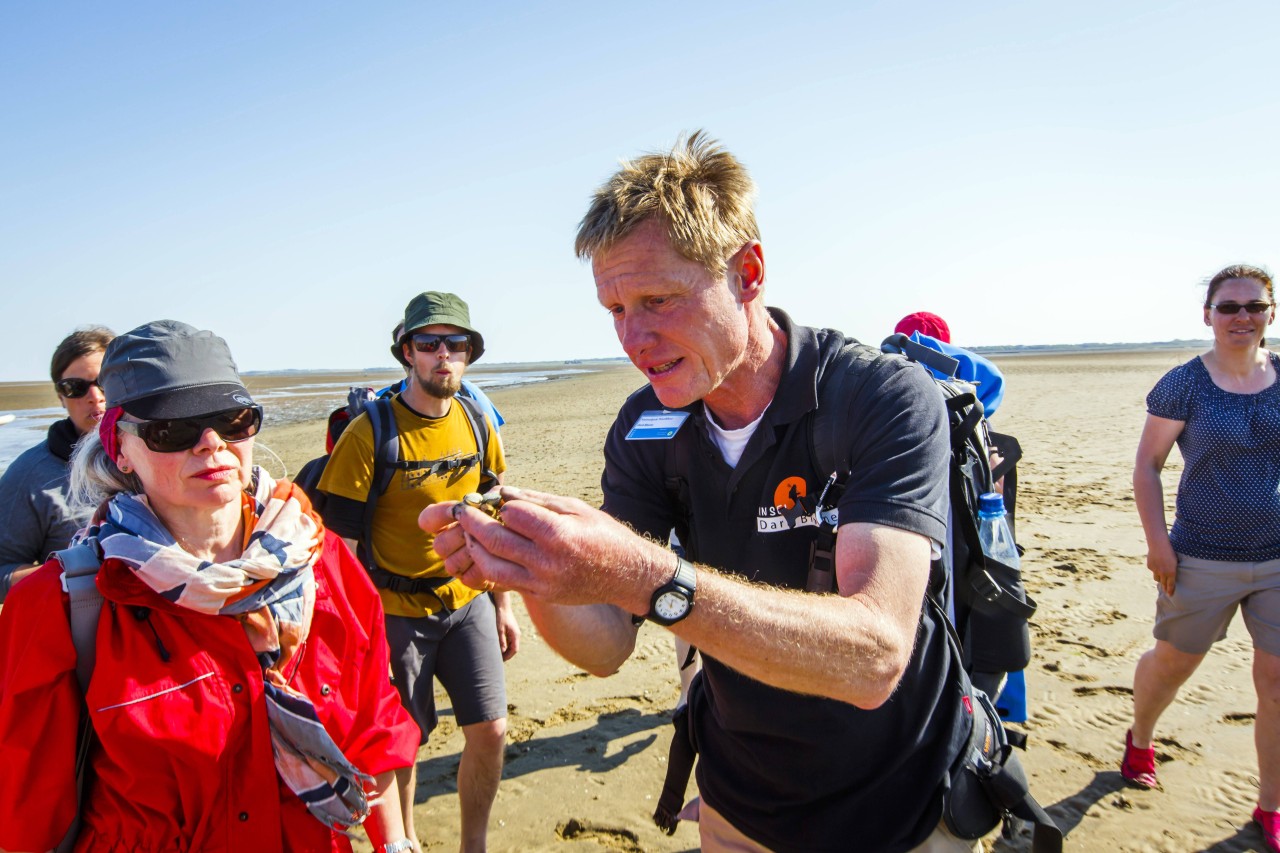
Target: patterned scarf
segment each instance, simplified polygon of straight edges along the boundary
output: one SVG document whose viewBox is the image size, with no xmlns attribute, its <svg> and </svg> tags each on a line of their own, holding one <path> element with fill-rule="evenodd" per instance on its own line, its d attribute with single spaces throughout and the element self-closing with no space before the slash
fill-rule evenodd
<svg viewBox="0 0 1280 853">
<path fill-rule="evenodd" d="M 252 494 L 243 493 L 246 525 L 253 529 L 241 556 L 224 563 L 203 562 L 181 548 L 149 507 L 145 496 L 121 494 L 111 500 L 97 535 L 104 557 L 120 560 L 161 597 L 198 613 L 227 615 L 240 621 L 261 664 L 276 768 L 283 781 L 305 803 L 312 814 L 332 830 L 343 831 L 361 823 L 370 812 L 362 783 L 372 779 L 350 764 L 321 723 L 309 698 L 289 685 L 284 672 L 308 636 L 315 600 L 314 564 L 323 548 L 324 528 L 304 494 L 288 481 L 277 482 L 255 467 Z"/>
</svg>

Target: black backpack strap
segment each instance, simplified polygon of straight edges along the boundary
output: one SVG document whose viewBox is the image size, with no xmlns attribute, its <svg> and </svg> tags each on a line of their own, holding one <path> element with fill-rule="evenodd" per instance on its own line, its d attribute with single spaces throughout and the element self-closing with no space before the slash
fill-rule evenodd
<svg viewBox="0 0 1280 853">
<path fill-rule="evenodd" d="M 867 360 L 868 350 L 853 339 L 846 339 L 845 343 L 824 367 L 818 382 L 818 406 L 812 418 L 808 436 L 811 460 L 819 472 L 829 476 L 817 500 L 816 513 L 837 506 L 852 466 L 848 443 L 841 440 L 848 426 L 849 402 L 865 382 L 869 371 L 856 372 L 852 369 L 857 362 Z M 817 536 L 811 546 L 805 591 L 821 593 L 837 591 L 835 568 L 836 525 L 819 524 Z"/>
<path fill-rule="evenodd" d="M 412 578 L 392 573 L 377 567 L 368 570 L 372 581 L 376 587 L 402 593 L 414 594 L 423 592 L 427 592 L 435 595 L 437 590 L 453 581 L 453 576 L 421 578 Z"/>
<path fill-rule="evenodd" d="M 911 360 L 925 365 L 950 378 L 955 377 L 959 367 L 959 360 L 915 341 L 905 334 L 896 333 L 887 337 L 882 343 L 881 348 L 883 352 L 904 354 Z"/>
<path fill-rule="evenodd" d="M 461 404 L 473 434 L 478 452 L 479 463 L 481 467 L 481 478 L 479 492 L 484 493 L 499 485 L 498 475 L 486 465 L 488 447 L 491 437 L 489 423 L 478 403 L 470 397 L 460 394 L 455 396 L 455 401 Z"/>
<path fill-rule="evenodd" d="M 847 400 L 862 383 L 861 377 L 854 379 L 851 368 L 858 359 L 857 342 L 849 339 L 825 368 L 818 382 L 818 406 L 813 419 L 809 436 L 811 456 L 819 472 L 825 475 L 836 475 L 838 483 L 842 486 L 851 467 L 847 444 L 838 440 L 848 426 L 843 421 L 848 412 Z"/>
<path fill-rule="evenodd" d="M 683 555 L 689 555 L 690 560 L 696 560 L 698 552 L 696 532 L 693 526 L 692 511 L 691 479 L 694 466 L 694 455 L 698 450 L 698 435 L 691 422 L 697 417 L 696 413 L 691 413 L 673 437 L 663 442 L 663 487 L 672 506 L 676 509 L 678 517 L 674 525 L 675 534 L 679 540 Z"/>
<path fill-rule="evenodd" d="M 697 750 L 691 738 L 689 705 L 687 701 L 683 706 L 675 710 L 672 721 L 675 728 L 669 750 L 668 763 L 662 791 L 653 817 L 654 823 L 668 835 L 673 835 L 679 822 L 679 814 L 682 809 L 689 779 L 697 756 Z"/>
<path fill-rule="evenodd" d="M 359 557 L 368 569 L 372 570 L 376 568 L 372 547 L 373 520 L 379 498 L 389 486 L 400 459 L 399 436 L 393 408 L 393 397 L 370 400 L 363 412 L 370 420 L 374 453 L 373 468 L 370 489 L 365 501 L 362 522 L 363 535 L 359 544 Z"/>
<path fill-rule="evenodd" d="M 989 435 L 994 449 L 1001 455 L 1002 459 L 992 470 L 993 480 L 1004 480 L 1002 492 L 1010 529 L 1016 540 L 1016 510 L 1018 479 L 1017 474 L 1017 464 L 1023 457 L 1023 451 L 1017 439 L 1010 435 L 991 431 Z"/>
<path fill-rule="evenodd" d="M 318 511 L 322 509 L 324 494 L 318 488 L 319 483 L 330 456 L 324 455 L 313 459 L 304 464 L 293 479 L 294 484 L 303 490 L 311 501 L 312 507 Z"/>
</svg>

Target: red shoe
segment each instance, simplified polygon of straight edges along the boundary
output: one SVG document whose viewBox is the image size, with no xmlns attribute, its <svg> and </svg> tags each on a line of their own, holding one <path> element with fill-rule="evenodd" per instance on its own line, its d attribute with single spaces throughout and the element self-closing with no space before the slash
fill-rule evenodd
<svg viewBox="0 0 1280 853">
<path fill-rule="evenodd" d="M 1267 849 L 1276 853 L 1280 853 L 1280 812 L 1272 811 L 1265 811 L 1256 806 L 1252 816 L 1253 821 L 1258 825 L 1262 833 Z"/>
<path fill-rule="evenodd" d="M 1139 749 L 1133 746 L 1131 732 L 1127 730 L 1125 741 L 1125 753 L 1120 769 L 1122 777 L 1133 785 L 1147 789 L 1155 789 L 1159 787 L 1155 769 L 1155 748 Z M 1275 813 L 1268 813 L 1274 818 Z M 1280 826 L 1279 821 L 1276 825 Z"/>
</svg>

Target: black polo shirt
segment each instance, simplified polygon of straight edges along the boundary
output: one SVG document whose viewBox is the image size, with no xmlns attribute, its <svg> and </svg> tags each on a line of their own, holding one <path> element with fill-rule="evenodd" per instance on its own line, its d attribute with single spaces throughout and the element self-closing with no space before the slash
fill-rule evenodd
<svg viewBox="0 0 1280 853">
<path fill-rule="evenodd" d="M 752 680 L 708 656 L 704 658 L 703 688 L 691 699 L 691 728 L 700 753 L 697 776 L 701 796 L 743 833 L 774 850 L 910 850 L 931 833 L 941 817 L 941 783 L 950 758 L 947 744 L 960 717 L 952 661 L 944 636 L 925 611 L 910 664 L 894 696 L 871 712 L 834 700 L 791 693 Z M 838 332 L 793 325 L 784 312 L 769 309 L 787 336 L 787 366 L 774 398 L 735 469 L 728 466 L 710 437 L 702 403 L 691 404 L 687 421 L 671 440 L 628 441 L 625 437 L 642 413 L 664 408 L 648 386 L 631 395 L 613 425 L 605 447 L 604 510 L 661 540 L 675 527 L 691 559 L 752 581 L 802 590 L 817 529 L 812 506 L 831 472 L 819 471 L 810 445 L 811 422 L 818 405 L 818 382 L 846 339 Z M 870 374 L 856 383 L 839 431 L 849 442 L 852 471 L 838 507 L 839 523 L 870 522 L 913 531 L 940 542 L 945 539 L 950 451 L 943 399 L 925 370 L 900 358 L 881 356 L 855 363 Z"/>
</svg>

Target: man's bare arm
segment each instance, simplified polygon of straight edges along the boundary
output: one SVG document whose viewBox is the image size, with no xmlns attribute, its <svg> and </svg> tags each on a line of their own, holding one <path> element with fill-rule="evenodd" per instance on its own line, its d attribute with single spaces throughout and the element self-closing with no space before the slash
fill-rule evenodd
<svg viewBox="0 0 1280 853">
<path fill-rule="evenodd" d="M 911 656 L 928 573 L 929 543 L 924 536 L 880 525 L 852 524 L 841 527 L 837 545 L 838 595 L 818 595 L 751 584 L 700 567 L 694 610 L 671 630 L 722 662 L 760 681 L 788 690 L 830 697 L 869 709 L 883 703 L 892 693 Z M 477 585 L 486 579 L 522 593 L 535 624 L 553 647 L 571 661 L 601 675 L 611 671 L 629 655 L 635 641 L 629 615 L 647 613 L 652 593 L 674 575 L 675 556 L 662 545 L 634 534 L 610 517 L 575 500 L 521 491 L 503 510 L 504 527 L 479 513 L 463 512 L 460 527 L 440 531 L 436 541 L 450 571 Z M 422 518 L 425 524 L 449 523 L 428 511 Z"/>
</svg>

